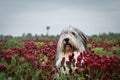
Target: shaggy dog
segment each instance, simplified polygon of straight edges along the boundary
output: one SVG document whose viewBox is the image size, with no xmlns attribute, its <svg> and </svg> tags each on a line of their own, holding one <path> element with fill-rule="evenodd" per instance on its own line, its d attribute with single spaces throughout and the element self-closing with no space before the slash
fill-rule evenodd
<svg viewBox="0 0 120 80">
<path fill-rule="evenodd" d="M 82 32 L 78 29 L 76 28 L 74 28 L 70 26 L 65 28 L 64 28 L 61 33 L 60 37 L 58 41 L 57 51 L 56 58 L 56 64 L 57 68 L 60 68 L 62 59 L 63 59 L 64 57 L 65 61 L 69 61 L 69 54 L 70 56 L 73 52 L 74 54 L 74 59 L 76 60 L 78 55 L 80 55 L 80 53 L 87 50 L 86 46 L 87 42 L 87 36 Z M 61 71 L 66 74 L 67 72 L 68 74 L 68 69 L 66 69 L 66 71 L 62 69 Z M 64 63 L 65 68 L 66 67 L 66 63 Z"/>
</svg>

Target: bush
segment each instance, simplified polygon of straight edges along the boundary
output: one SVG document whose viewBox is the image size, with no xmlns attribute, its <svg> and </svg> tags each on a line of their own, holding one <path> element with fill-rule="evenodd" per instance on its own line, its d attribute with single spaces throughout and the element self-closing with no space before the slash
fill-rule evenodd
<svg viewBox="0 0 120 80">
<path fill-rule="evenodd" d="M 24 46 L 24 43 L 22 41 L 10 40 L 8 42 L 7 40 L 6 46 L 8 49 L 13 48 L 20 48 Z"/>
</svg>

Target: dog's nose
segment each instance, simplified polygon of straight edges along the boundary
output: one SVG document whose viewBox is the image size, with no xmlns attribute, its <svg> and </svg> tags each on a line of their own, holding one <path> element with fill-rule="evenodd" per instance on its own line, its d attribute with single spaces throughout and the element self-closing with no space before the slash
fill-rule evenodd
<svg viewBox="0 0 120 80">
<path fill-rule="evenodd" d="M 67 42 L 69 41 L 69 38 L 66 38 L 64 39 L 66 43 Z"/>
</svg>

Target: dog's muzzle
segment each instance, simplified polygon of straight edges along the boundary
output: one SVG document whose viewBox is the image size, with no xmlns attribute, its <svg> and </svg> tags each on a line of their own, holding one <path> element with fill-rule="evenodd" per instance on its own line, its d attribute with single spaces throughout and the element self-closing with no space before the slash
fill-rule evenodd
<svg viewBox="0 0 120 80">
<path fill-rule="evenodd" d="M 72 51 L 73 46 L 71 45 L 70 40 L 69 38 L 65 38 L 63 41 L 64 47 L 64 51 L 67 52 L 68 51 Z"/>
</svg>

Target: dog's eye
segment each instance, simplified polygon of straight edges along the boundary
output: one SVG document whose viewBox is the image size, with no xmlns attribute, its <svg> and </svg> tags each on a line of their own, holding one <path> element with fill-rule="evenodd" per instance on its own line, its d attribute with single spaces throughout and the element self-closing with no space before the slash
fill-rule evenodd
<svg viewBox="0 0 120 80">
<path fill-rule="evenodd" d="M 72 33 L 75 37 L 76 34 L 73 32 Z"/>
</svg>

